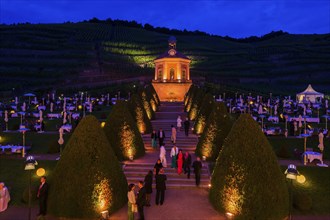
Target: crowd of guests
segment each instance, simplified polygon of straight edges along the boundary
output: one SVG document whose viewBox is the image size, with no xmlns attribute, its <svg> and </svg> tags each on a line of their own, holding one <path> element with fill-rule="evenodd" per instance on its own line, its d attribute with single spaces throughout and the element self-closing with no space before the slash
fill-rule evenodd
<svg viewBox="0 0 330 220">
<path fill-rule="evenodd" d="M 160 206 L 164 204 L 165 199 L 165 195 L 167 176 L 165 175 L 164 166 L 160 159 L 158 159 L 154 166 L 153 171 L 149 170 L 144 179 L 144 181 L 139 181 L 137 185 L 138 189 L 136 189 L 136 185 L 132 183 L 128 185 L 128 195 L 127 193 L 128 201 L 128 220 L 134 220 L 134 213 L 138 212 L 140 220 L 144 220 L 144 206 L 149 207 L 151 206 L 151 195 L 153 191 L 152 187 L 153 183 L 153 179 L 155 179 L 156 189 L 155 204 Z M 179 175 L 181 174 L 183 169 L 185 174 L 187 174 L 187 178 L 190 178 L 191 156 L 187 151 L 183 156 L 182 150 L 179 150 L 177 155 L 178 160 L 172 168 L 176 168 Z M 196 160 L 192 165 L 194 170 L 196 186 L 200 186 L 200 180 L 202 168 L 202 162 L 198 156 Z M 171 149 L 175 151 L 176 145 Z"/>
</svg>

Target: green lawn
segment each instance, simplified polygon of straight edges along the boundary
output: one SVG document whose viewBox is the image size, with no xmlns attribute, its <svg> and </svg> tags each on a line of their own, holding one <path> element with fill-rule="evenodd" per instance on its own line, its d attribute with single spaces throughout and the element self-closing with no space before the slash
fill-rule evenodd
<svg viewBox="0 0 330 220">
<path fill-rule="evenodd" d="M 29 171 L 24 171 L 25 161 L 22 159 L 18 159 L 0 158 L 0 181 L 3 181 L 9 189 L 11 197 L 10 205 L 23 205 L 22 199 L 24 190 L 28 188 L 29 184 Z M 51 176 L 53 170 L 57 162 L 58 161 L 38 161 L 38 166 L 37 164 L 36 169 L 41 168 L 45 168 L 47 178 Z M 36 170 L 32 171 L 32 179 L 31 177 L 32 188 L 35 193 L 39 185 L 39 178 L 36 174 Z M 35 195 L 33 195 L 34 201 L 35 199 Z M 51 181 L 51 178 L 48 179 Z"/>
<path fill-rule="evenodd" d="M 297 193 L 298 192 L 306 194 L 312 199 L 312 206 L 311 210 L 305 211 L 301 211 L 294 208 L 293 210 L 293 214 L 300 215 L 330 215 L 330 205 L 329 201 L 330 195 L 330 181 L 329 168 L 313 167 L 307 167 L 301 166 L 297 168 L 300 174 L 305 176 L 306 180 L 303 184 L 296 182 L 298 181 L 293 181 L 293 192 Z M 283 173 L 286 167 L 282 167 Z"/>
</svg>

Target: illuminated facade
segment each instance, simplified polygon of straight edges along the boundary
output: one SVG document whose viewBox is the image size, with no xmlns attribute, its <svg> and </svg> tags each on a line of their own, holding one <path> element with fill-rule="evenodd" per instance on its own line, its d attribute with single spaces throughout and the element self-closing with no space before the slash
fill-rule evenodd
<svg viewBox="0 0 330 220">
<path fill-rule="evenodd" d="M 176 50 L 176 40 L 173 36 L 168 39 L 169 48 L 166 52 L 161 55 L 154 60 L 155 66 L 155 71 L 154 78 L 152 83 L 161 101 L 183 101 L 185 95 L 192 83 L 190 76 L 190 66 L 191 60 L 187 57 L 181 53 Z"/>
</svg>

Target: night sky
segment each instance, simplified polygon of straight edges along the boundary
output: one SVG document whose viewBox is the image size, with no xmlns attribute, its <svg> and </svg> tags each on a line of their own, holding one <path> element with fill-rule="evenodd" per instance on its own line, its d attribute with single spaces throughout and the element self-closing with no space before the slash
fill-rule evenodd
<svg viewBox="0 0 330 220">
<path fill-rule="evenodd" d="M 112 19 L 135 20 L 139 23 L 143 24 L 148 23 L 156 27 L 166 27 L 171 28 L 203 31 L 207 33 L 241 38 L 254 35 L 259 36 L 263 35 L 272 31 L 282 30 L 290 33 L 297 34 L 330 33 L 330 0 L 218 0 L 220 1 L 212 0 L 205 1 L 199 0 L 192 1 L 172 0 L 165 1 L 155 0 L 144 1 L 122 0 L 65 0 L 0 0 L 0 23 L 10 24 L 15 23 L 60 23 L 68 21 L 76 22 L 90 19 L 94 17 L 101 19 L 112 18 Z"/>
</svg>

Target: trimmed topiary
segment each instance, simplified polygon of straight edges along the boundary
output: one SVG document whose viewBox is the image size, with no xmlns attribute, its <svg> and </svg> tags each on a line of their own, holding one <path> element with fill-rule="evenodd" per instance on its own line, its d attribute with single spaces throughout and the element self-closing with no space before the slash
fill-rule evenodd
<svg viewBox="0 0 330 220">
<path fill-rule="evenodd" d="M 223 102 L 215 103 L 209 117 L 203 133 L 198 143 L 195 151 L 197 155 L 201 156 L 206 158 L 206 160 L 215 161 L 217 158 L 221 148 L 222 148 L 225 139 L 230 131 L 232 126 L 232 122 L 228 113 L 226 107 Z"/>
<path fill-rule="evenodd" d="M 189 89 L 185 95 L 184 98 L 184 105 L 186 108 L 188 101 L 188 100 L 191 95 L 193 88 L 194 90 L 195 85 L 191 85 Z"/>
<path fill-rule="evenodd" d="M 197 134 L 202 134 L 204 130 L 207 120 L 213 108 L 214 103 L 214 99 L 212 95 L 210 94 L 206 94 L 203 99 L 203 101 L 201 105 L 200 110 L 195 120 L 194 128 L 194 132 Z"/>
<path fill-rule="evenodd" d="M 293 206 L 297 209 L 304 212 L 305 211 L 309 211 L 312 207 L 312 200 L 310 196 L 306 193 L 302 192 L 295 192 L 293 195 Z"/>
<path fill-rule="evenodd" d="M 149 92 L 152 96 L 155 101 L 157 106 L 161 105 L 160 104 L 160 100 L 156 91 L 152 85 L 148 85 L 146 88 L 147 92 Z"/>
<path fill-rule="evenodd" d="M 192 85 L 190 88 L 192 89 L 188 91 L 190 91 L 187 99 L 187 103 L 185 107 L 185 111 L 188 112 L 189 112 L 192 106 L 193 99 L 195 95 L 198 92 L 196 91 L 200 89 L 196 87 L 198 86 Z"/>
<path fill-rule="evenodd" d="M 191 120 L 195 120 L 200 109 L 201 105 L 203 101 L 203 97 L 205 96 L 205 92 L 201 89 L 198 89 L 196 95 L 193 97 L 193 101 L 190 110 L 188 114 L 189 119 Z"/>
<path fill-rule="evenodd" d="M 231 213 L 235 219 L 283 219 L 288 215 L 289 201 L 289 195 L 284 176 L 280 169 L 277 159 L 270 144 L 258 125 L 249 114 L 242 114 L 233 126 L 231 131 L 226 139 L 218 158 L 212 174 L 211 186 L 209 194 L 209 198 L 215 209 L 223 213 Z"/>
<path fill-rule="evenodd" d="M 53 172 L 51 185 L 50 189 L 49 208 L 50 213 L 57 217 L 74 218 L 96 218 L 100 216 L 100 212 L 107 210 L 112 213 L 122 207 L 127 202 L 127 182 L 121 167 L 97 119 L 93 116 L 89 115 L 82 119 L 69 140 Z"/>
<path fill-rule="evenodd" d="M 107 119 L 104 128 L 105 133 L 119 161 L 128 160 L 133 158 L 137 158 L 143 156 L 145 152 L 144 144 L 140 133 L 134 120 L 131 114 L 125 101 L 118 101 L 114 106 Z"/>
<path fill-rule="evenodd" d="M 144 107 L 149 119 L 154 119 L 155 115 L 154 116 L 154 112 L 149 101 L 147 94 L 145 90 L 143 90 L 140 92 L 140 96 Z"/>
<path fill-rule="evenodd" d="M 132 115 L 135 120 L 140 133 L 144 134 L 145 133 L 151 133 L 152 129 L 152 127 L 151 122 L 148 117 L 143 106 L 141 98 L 136 94 L 134 94 L 133 96 L 132 94 L 130 101 L 129 100 L 130 111 Z"/>
</svg>

